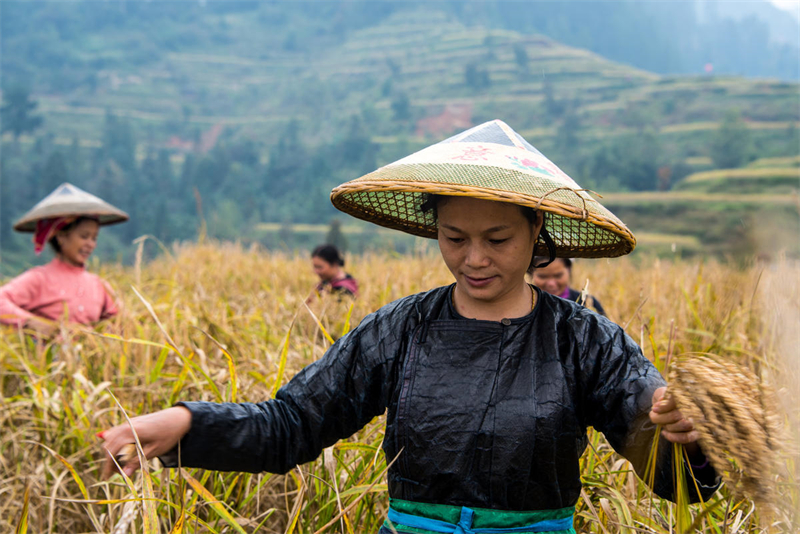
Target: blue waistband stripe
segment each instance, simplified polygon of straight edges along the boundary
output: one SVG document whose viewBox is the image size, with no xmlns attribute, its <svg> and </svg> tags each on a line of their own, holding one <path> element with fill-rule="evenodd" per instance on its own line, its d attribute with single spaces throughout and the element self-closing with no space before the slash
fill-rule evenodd
<svg viewBox="0 0 800 534">
<path fill-rule="evenodd" d="M 455 524 L 442 521 L 399 512 L 390 507 L 388 514 L 389 521 L 404 526 L 421 529 L 444 534 L 500 534 L 533 533 L 570 530 L 573 525 L 573 517 L 571 516 L 560 519 L 552 519 L 538 522 L 527 526 L 508 528 L 471 528 L 474 515 L 474 511 L 466 507 L 462 507 L 459 523 Z"/>
</svg>

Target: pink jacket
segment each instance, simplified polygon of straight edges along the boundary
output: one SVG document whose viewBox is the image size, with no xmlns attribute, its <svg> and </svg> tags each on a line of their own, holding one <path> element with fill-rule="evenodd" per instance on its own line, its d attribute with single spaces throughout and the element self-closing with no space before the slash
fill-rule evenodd
<svg viewBox="0 0 800 534">
<path fill-rule="evenodd" d="M 118 310 L 107 284 L 97 275 L 87 272 L 85 268 L 72 265 L 55 258 L 50 263 L 30 269 L 12 280 L 0 288 L 0 323 L 22 326 L 28 318 L 35 316 L 58 321 L 65 313 L 71 323 L 91 324 L 117 314 Z"/>
</svg>

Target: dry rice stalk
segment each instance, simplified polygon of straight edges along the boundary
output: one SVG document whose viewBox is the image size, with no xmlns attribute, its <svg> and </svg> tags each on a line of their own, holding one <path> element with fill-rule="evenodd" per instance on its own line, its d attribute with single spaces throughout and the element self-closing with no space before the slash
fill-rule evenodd
<svg viewBox="0 0 800 534">
<path fill-rule="evenodd" d="M 783 420 L 778 410 L 777 399 L 773 391 L 748 369 L 719 357 L 710 355 L 687 355 L 674 362 L 669 373 L 669 389 L 683 415 L 692 419 L 700 435 L 699 442 L 704 452 L 731 491 L 736 495 L 751 499 L 757 506 L 768 514 L 778 510 L 778 496 L 776 485 L 778 458 L 786 443 L 783 427 Z"/>
<path fill-rule="evenodd" d="M 130 500 L 124 504 L 121 517 L 112 529 L 111 534 L 127 534 L 130 526 L 137 515 L 139 500 Z M 123 446 L 119 453 L 116 456 L 117 461 L 120 466 L 124 466 L 133 459 L 137 457 L 137 452 L 135 444 L 128 444 Z M 135 483 L 135 487 L 138 491 L 141 485 L 140 479 Z"/>
<path fill-rule="evenodd" d="M 121 517 L 112 530 L 112 534 L 127 534 L 130 525 L 136 516 L 137 514 L 137 507 L 138 501 L 129 501 L 124 504 L 122 516 Z"/>
</svg>

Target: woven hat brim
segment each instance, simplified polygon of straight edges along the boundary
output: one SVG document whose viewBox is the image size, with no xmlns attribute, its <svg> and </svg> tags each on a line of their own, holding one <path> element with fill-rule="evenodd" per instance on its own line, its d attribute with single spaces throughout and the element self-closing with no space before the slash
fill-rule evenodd
<svg viewBox="0 0 800 534">
<path fill-rule="evenodd" d="M 576 257 L 593 258 L 622 256 L 631 252 L 636 246 L 635 237 L 620 220 L 585 192 L 565 187 L 563 183 L 539 177 L 532 182 L 530 174 L 486 165 L 463 165 L 443 163 L 390 164 L 360 178 L 341 185 L 332 191 L 331 200 L 335 207 L 355 217 L 383 226 L 426 238 L 437 238 L 437 228 L 433 214 L 422 212 L 421 206 L 428 194 L 469 197 L 511 203 L 542 210 L 548 213 L 546 226 L 555 244 L 557 257 Z M 498 181 L 499 176 L 505 188 L 487 187 L 490 183 Z M 464 184 L 470 179 L 475 185 Z"/>
<path fill-rule="evenodd" d="M 95 217 L 101 226 L 106 226 L 121 223 L 130 219 L 128 214 L 106 203 L 88 202 L 75 203 L 46 206 L 32 209 L 15 223 L 14 230 L 21 232 L 35 232 L 37 221 L 51 218 L 75 216 Z"/>
</svg>

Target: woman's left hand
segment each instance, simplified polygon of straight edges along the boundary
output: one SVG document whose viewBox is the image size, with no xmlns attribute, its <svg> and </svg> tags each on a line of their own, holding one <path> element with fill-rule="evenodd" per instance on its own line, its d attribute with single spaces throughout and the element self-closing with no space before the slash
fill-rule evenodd
<svg viewBox="0 0 800 534">
<path fill-rule="evenodd" d="M 674 398 L 666 396 L 666 386 L 656 389 L 652 398 L 652 406 L 649 416 L 652 423 L 662 425 L 661 435 L 671 442 L 683 444 L 690 456 L 699 452 L 698 440 L 699 434 L 695 428 L 691 419 L 685 418 L 677 407 Z"/>
</svg>

